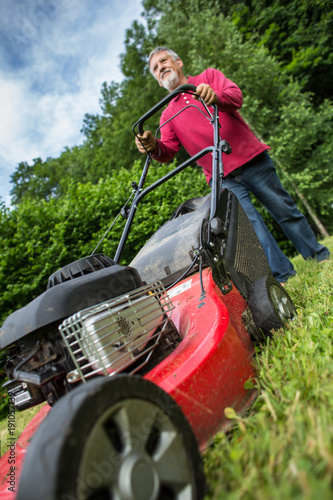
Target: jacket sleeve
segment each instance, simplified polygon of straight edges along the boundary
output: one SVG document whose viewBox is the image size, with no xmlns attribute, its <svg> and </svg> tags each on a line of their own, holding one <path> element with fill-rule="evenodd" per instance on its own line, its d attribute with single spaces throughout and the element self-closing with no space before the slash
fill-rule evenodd
<svg viewBox="0 0 333 500">
<path fill-rule="evenodd" d="M 197 85 L 201 83 L 208 83 L 212 87 L 216 94 L 218 99 L 217 103 L 218 107 L 221 111 L 228 112 L 232 112 L 237 110 L 241 108 L 243 103 L 243 99 L 241 90 L 235 83 L 230 80 L 221 72 L 215 69 L 209 68 L 202 73 L 202 82 L 198 82 Z"/>
</svg>

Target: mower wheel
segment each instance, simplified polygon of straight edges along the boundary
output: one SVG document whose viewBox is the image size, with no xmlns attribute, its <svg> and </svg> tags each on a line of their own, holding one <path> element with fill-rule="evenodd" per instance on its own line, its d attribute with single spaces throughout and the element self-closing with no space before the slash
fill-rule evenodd
<svg viewBox="0 0 333 500">
<path fill-rule="evenodd" d="M 66 395 L 54 406 L 35 434 L 28 449 L 22 471 L 17 500 L 56 500 L 60 499 L 101 500 L 200 500 L 204 497 L 205 481 L 200 453 L 191 427 L 176 402 L 158 386 L 137 376 L 120 375 L 112 378 L 100 377 L 83 384 Z"/>
<path fill-rule="evenodd" d="M 284 326 L 295 318 L 296 310 L 294 305 L 290 297 L 282 285 L 271 276 L 265 276 L 254 282 L 248 289 L 248 304 L 255 324 L 258 329 L 256 336 L 256 340 L 261 341 L 265 340 L 268 334 L 272 334 L 272 330 L 277 330 Z"/>
</svg>

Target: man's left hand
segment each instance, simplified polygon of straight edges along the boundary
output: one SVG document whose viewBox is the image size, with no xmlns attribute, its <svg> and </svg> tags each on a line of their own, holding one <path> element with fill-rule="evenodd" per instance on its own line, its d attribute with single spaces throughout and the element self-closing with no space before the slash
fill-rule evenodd
<svg viewBox="0 0 333 500">
<path fill-rule="evenodd" d="M 203 83 L 198 86 L 197 85 L 196 93 L 205 103 L 207 106 L 211 105 L 215 103 L 217 103 L 217 96 L 212 88 L 207 84 Z"/>
</svg>

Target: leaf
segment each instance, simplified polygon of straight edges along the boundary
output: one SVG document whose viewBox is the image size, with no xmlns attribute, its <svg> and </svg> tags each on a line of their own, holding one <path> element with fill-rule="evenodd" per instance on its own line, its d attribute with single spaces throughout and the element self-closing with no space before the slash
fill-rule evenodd
<svg viewBox="0 0 333 500">
<path fill-rule="evenodd" d="M 234 409 L 230 407 L 226 407 L 224 411 L 225 417 L 231 420 L 233 419 L 237 419 L 238 418 L 236 413 Z"/>
<path fill-rule="evenodd" d="M 255 381 L 254 379 L 251 379 L 247 380 L 244 384 L 244 389 L 247 390 L 255 389 Z"/>
</svg>

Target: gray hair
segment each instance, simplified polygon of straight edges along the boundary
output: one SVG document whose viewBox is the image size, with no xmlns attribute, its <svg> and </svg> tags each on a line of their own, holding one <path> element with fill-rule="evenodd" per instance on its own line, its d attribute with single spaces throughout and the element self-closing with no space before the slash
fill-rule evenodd
<svg viewBox="0 0 333 500">
<path fill-rule="evenodd" d="M 148 58 L 148 63 L 150 72 L 153 74 L 153 72 L 150 66 L 150 63 L 153 56 L 159 53 L 164 51 L 168 53 L 172 58 L 173 60 L 177 60 L 180 59 L 180 58 L 177 53 L 167 47 L 163 46 L 158 46 L 152 51 L 151 52 Z"/>
</svg>

